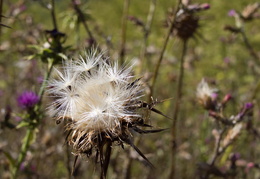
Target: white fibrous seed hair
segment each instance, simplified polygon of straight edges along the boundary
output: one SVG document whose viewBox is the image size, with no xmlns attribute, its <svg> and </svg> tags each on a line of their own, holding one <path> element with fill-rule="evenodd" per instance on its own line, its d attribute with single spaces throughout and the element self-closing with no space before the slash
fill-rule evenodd
<svg viewBox="0 0 260 179">
<path fill-rule="evenodd" d="M 97 130 L 107 132 L 112 132 L 120 125 L 122 121 L 131 122 L 131 118 L 139 116 L 131 109 L 133 109 L 132 105 L 140 98 L 141 90 L 140 85 L 129 85 L 133 77 L 131 74 L 131 68 L 119 68 L 117 62 L 111 62 L 103 58 L 101 54 L 97 54 L 95 51 L 85 57 L 81 57 L 77 60 L 63 63 L 62 71 L 55 69 L 58 78 L 50 80 L 49 85 L 48 92 L 50 96 L 54 97 L 54 101 L 50 107 L 54 116 L 59 120 L 70 119 L 74 124 L 74 128 L 81 131 L 88 132 L 92 130 Z"/>
</svg>

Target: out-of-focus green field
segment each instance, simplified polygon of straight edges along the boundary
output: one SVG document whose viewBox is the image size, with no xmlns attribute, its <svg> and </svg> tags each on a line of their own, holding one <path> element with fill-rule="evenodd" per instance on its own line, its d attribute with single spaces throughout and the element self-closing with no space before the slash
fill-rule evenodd
<svg viewBox="0 0 260 179">
<path fill-rule="evenodd" d="M 184 63 L 184 74 L 182 96 L 177 126 L 176 175 L 177 179 L 188 178 L 196 178 L 200 164 L 209 161 L 214 153 L 215 139 L 212 133 L 213 129 L 217 129 L 219 125 L 198 103 L 196 97 L 196 89 L 199 82 L 205 78 L 213 88 L 218 88 L 220 100 L 227 94 L 231 94 L 232 98 L 229 102 L 224 112 L 226 116 L 236 115 L 247 101 L 254 103 L 253 115 L 250 119 L 256 133 L 249 132 L 248 127 L 249 123 L 246 123 L 240 135 L 217 160 L 215 165 L 223 171 L 229 170 L 230 162 L 230 156 L 234 153 L 239 153 L 240 157 L 237 166 L 239 171 L 236 177 L 251 179 L 260 177 L 259 167 L 248 168 L 248 163 L 259 163 L 260 147 L 258 134 L 260 122 L 259 80 L 260 70 L 260 22 L 259 18 L 244 23 L 244 30 L 248 41 L 259 58 L 253 58 L 245 44 L 242 35 L 224 30 L 225 25 L 236 26 L 235 18 L 227 15 L 232 8 L 240 12 L 248 5 L 257 2 L 252 0 L 204 1 L 191 1 L 191 3 L 210 3 L 210 9 L 196 13 L 199 18 L 200 27 L 194 37 L 188 41 L 187 52 Z M 54 29 L 50 11 L 45 6 L 50 1 L 42 0 L 29 1 L 25 0 L 11 1 L 3 0 L 2 23 L 12 28 L 1 27 L 0 42 L 0 106 L 1 110 L 0 149 L 0 178 L 10 178 L 9 163 L 3 151 L 8 151 L 13 157 L 17 158 L 25 132 L 25 128 L 17 129 L 10 129 L 3 124 L 7 109 L 11 110 L 10 122 L 16 126 L 23 119 L 19 117 L 24 111 L 17 106 L 17 98 L 23 91 L 30 90 L 37 92 L 40 87 L 40 82 L 48 66 L 36 57 L 29 61 L 27 57 L 36 53 L 32 45 L 43 46 L 46 41 L 45 31 Z M 171 168 L 172 145 L 171 140 L 172 120 L 152 112 L 148 123 L 157 128 L 168 128 L 160 133 L 133 136 L 139 141 L 137 145 L 156 168 L 151 169 L 143 164 L 141 158 L 127 145 L 124 150 L 119 146 L 114 145 L 107 178 L 127 178 L 126 171 L 130 157 L 132 158 L 131 179 L 146 179 L 168 178 Z M 65 134 L 62 124 L 56 125 L 55 120 L 48 116 L 47 109 L 50 99 L 45 94 L 42 109 L 44 115 L 38 127 L 38 131 L 35 139 L 31 145 L 21 168 L 18 178 L 54 178 L 70 178 L 70 172 L 75 158 L 71 153 L 71 148 L 65 145 Z M 144 34 L 142 27 L 135 25 L 132 21 L 127 20 L 125 51 L 125 64 L 132 65 L 136 77 L 142 77 L 145 87 L 143 100 L 147 101 L 147 94 L 151 85 L 154 72 L 169 28 L 164 26 L 167 16 L 176 9 L 177 1 L 157 0 L 155 12 L 148 40 L 146 59 L 142 58 L 142 49 L 144 42 Z M 119 60 L 122 43 L 122 20 L 124 0 L 81 0 L 80 10 L 88 14 L 86 21 L 99 47 L 110 55 L 112 60 Z M 170 99 L 158 104 L 155 107 L 171 118 L 176 99 L 177 82 L 183 41 L 172 35 L 169 40 L 159 71 L 154 90 L 153 99 L 161 100 Z M 55 0 L 55 12 L 59 31 L 66 34 L 66 41 L 64 45 L 69 47 L 65 55 L 72 57 L 89 46 L 89 36 L 81 23 L 77 24 L 76 15 L 70 1 Z M 94 158 L 83 157 L 79 159 L 75 178 L 99 178 L 99 165 L 94 165 Z M 128 14 L 146 23 L 151 1 L 129 0 L 129 10 Z"/>
</svg>

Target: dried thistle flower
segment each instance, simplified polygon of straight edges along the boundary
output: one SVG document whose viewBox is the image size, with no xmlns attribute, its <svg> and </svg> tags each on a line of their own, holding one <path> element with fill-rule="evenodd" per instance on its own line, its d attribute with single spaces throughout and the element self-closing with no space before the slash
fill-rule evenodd
<svg viewBox="0 0 260 179">
<path fill-rule="evenodd" d="M 241 14 L 241 15 L 243 19 L 243 20 L 248 21 L 253 20 L 255 18 L 259 18 L 259 13 L 257 12 L 260 7 L 260 3 L 257 2 L 253 4 L 250 4 L 244 8 L 244 9 Z"/>
<path fill-rule="evenodd" d="M 198 84 L 197 89 L 196 95 L 199 103 L 206 109 L 208 110 L 210 109 L 214 110 L 215 106 L 215 104 L 217 96 L 217 89 L 211 88 L 210 88 L 208 84 L 205 80 L 206 79 L 202 79 L 200 83 Z"/>
<path fill-rule="evenodd" d="M 206 3 L 202 4 L 190 4 L 190 1 L 182 1 L 182 6 L 177 13 L 176 16 L 174 24 L 173 33 L 175 34 L 181 39 L 185 41 L 193 37 L 196 33 L 199 35 L 197 31 L 200 26 L 199 22 L 200 18 L 196 15 L 196 11 L 197 12 L 209 9 L 210 7 L 210 5 Z M 168 15 L 173 16 L 172 12 Z M 169 18 L 170 22 L 172 18 Z M 166 24 L 167 25 L 168 24 L 167 19 Z"/>
<path fill-rule="evenodd" d="M 142 133 L 158 132 L 162 130 L 142 130 L 138 126 L 148 127 L 152 127 L 146 124 L 137 110 L 144 107 L 156 112 L 161 113 L 152 106 L 139 100 L 143 90 L 139 79 L 133 80 L 131 73 L 131 68 L 120 68 L 116 62 L 112 62 L 107 58 L 93 50 L 90 54 L 85 54 L 86 58 L 81 57 L 77 60 L 63 63 L 63 72 L 56 70 L 57 74 L 57 79 L 54 78 L 49 81 L 48 93 L 55 99 L 50 107 L 53 116 L 57 119 L 57 124 L 64 120 L 68 121 L 66 128 L 69 132 L 67 139 L 68 143 L 73 146 L 75 156 L 82 155 L 90 156 L 93 150 L 97 152 L 102 167 L 107 168 L 110 154 L 103 154 L 103 148 L 106 144 L 109 149 L 113 143 L 123 146 L 124 143 L 129 144 L 151 165 L 147 159 L 133 143 L 131 131 Z"/>
<path fill-rule="evenodd" d="M 236 123 L 238 124 L 234 125 L 234 127 L 229 130 L 227 134 L 223 140 L 222 144 L 222 148 L 224 148 L 231 144 L 238 136 L 241 132 L 243 125 L 242 123 Z"/>
</svg>

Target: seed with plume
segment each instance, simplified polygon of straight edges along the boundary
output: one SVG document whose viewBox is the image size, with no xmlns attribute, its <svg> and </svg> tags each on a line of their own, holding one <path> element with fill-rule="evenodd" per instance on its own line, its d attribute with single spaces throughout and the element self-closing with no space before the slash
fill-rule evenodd
<svg viewBox="0 0 260 179">
<path fill-rule="evenodd" d="M 208 110 L 209 109 L 214 109 L 215 103 L 214 105 L 214 100 L 216 100 L 217 96 L 217 89 L 211 88 L 210 88 L 208 84 L 205 80 L 206 79 L 202 79 L 200 83 L 199 83 L 197 87 L 197 91 L 196 93 L 198 101 L 204 108 Z"/>
</svg>

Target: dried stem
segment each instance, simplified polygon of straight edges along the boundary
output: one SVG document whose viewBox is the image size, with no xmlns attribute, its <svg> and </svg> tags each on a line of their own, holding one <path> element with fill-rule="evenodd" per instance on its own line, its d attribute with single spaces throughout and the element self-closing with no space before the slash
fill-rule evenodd
<svg viewBox="0 0 260 179">
<path fill-rule="evenodd" d="M 152 81 L 152 84 L 150 90 L 150 95 L 148 95 L 148 104 L 151 100 L 151 98 L 153 95 L 155 85 L 158 75 L 160 66 L 165 52 L 166 48 L 167 47 L 170 36 L 172 34 L 174 27 L 176 19 L 177 13 L 179 11 L 181 3 L 181 0 L 178 0 L 177 7 L 175 13 L 174 19 L 172 21 L 168 32 L 164 42 L 163 45 L 159 58 L 156 65 L 155 70 Z"/>
<path fill-rule="evenodd" d="M 107 172 L 110 160 L 112 147 L 112 143 L 110 140 L 107 144 L 105 156 L 105 160 L 103 166 L 104 170 L 104 174 L 106 177 L 107 173 Z"/>
<path fill-rule="evenodd" d="M 70 144 L 66 143 L 66 153 L 67 159 L 66 164 L 68 175 L 68 179 L 72 179 L 72 175 L 70 174 L 72 174 L 72 170 L 70 164 L 71 158 L 69 145 Z"/>
<path fill-rule="evenodd" d="M 123 64 L 124 63 L 125 55 L 125 50 L 126 36 L 127 24 L 127 20 L 129 8 L 130 0 L 124 0 L 124 7 L 122 19 L 122 24 L 121 39 L 121 43 L 120 48 L 121 46 L 120 53 L 120 64 Z"/>
<path fill-rule="evenodd" d="M 0 23 L 1 25 L 2 24 L 2 20 L 3 10 L 3 0 L 0 0 Z M 2 34 L 2 26 L 0 25 L 0 38 Z"/>
<path fill-rule="evenodd" d="M 72 0 L 73 7 L 76 12 L 77 13 L 79 18 L 85 29 L 90 39 L 94 41 L 93 42 L 94 46 L 96 43 L 94 36 L 93 37 L 92 33 L 89 28 L 87 22 L 86 24 L 86 20 L 85 17 L 83 13 L 79 7 L 76 1 L 74 0 Z"/>
<path fill-rule="evenodd" d="M 257 64 L 259 64 L 259 57 L 253 48 L 251 44 L 250 44 L 248 39 L 246 35 L 244 30 L 242 28 L 240 32 L 241 34 L 246 47 L 248 50 L 251 56 L 255 59 Z"/>
<path fill-rule="evenodd" d="M 148 42 L 148 38 L 150 34 L 151 28 L 151 27 L 153 20 L 155 12 L 156 4 L 156 0 L 151 0 L 150 3 L 149 12 L 147 18 L 146 25 L 144 27 L 144 35 L 143 44 L 141 52 L 140 61 L 141 61 L 140 66 L 140 71 L 141 71 L 145 70 L 143 69 L 144 67 L 143 62 L 147 63 L 146 64 L 147 67 L 150 63 L 149 63 L 147 58 L 146 57 Z"/>
<path fill-rule="evenodd" d="M 177 125 L 178 116 L 180 108 L 181 101 L 182 95 L 183 82 L 184 74 L 184 59 L 186 54 L 187 48 L 187 40 L 184 40 L 183 43 L 182 55 L 180 61 L 180 69 L 178 79 L 176 95 L 175 104 L 173 114 L 173 118 L 172 131 L 171 136 L 172 134 L 172 163 L 170 175 L 169 179 L 173 179 L 175 178 L 176 170 L 176 158 L 177 146 L 176 142 L 177 136 Z"/>
<path fill-rule="evenodd" d="M 214 154 L 210 162 L 208 163 L 212 166 L 214 165 L 216 160 L 220 154 L 221 154 L 226 150 L 224 149 L 220 150 L 220 144 L 223 137 L 224 132 L 225 134 L 226 128 L 224 128 L 221 132 L 217 141 L 216 142 L 214 153 Z"/>
<path fill-rule="evenodd" d="M 51 3 L 52 8 L 51 6 L 51 12 L 52 20 L 54 27 L 54 29 L 58 30 L 58 28 L 55 14 L 55 2 L 56 1 L 52 0 Z"/>
</svg>

